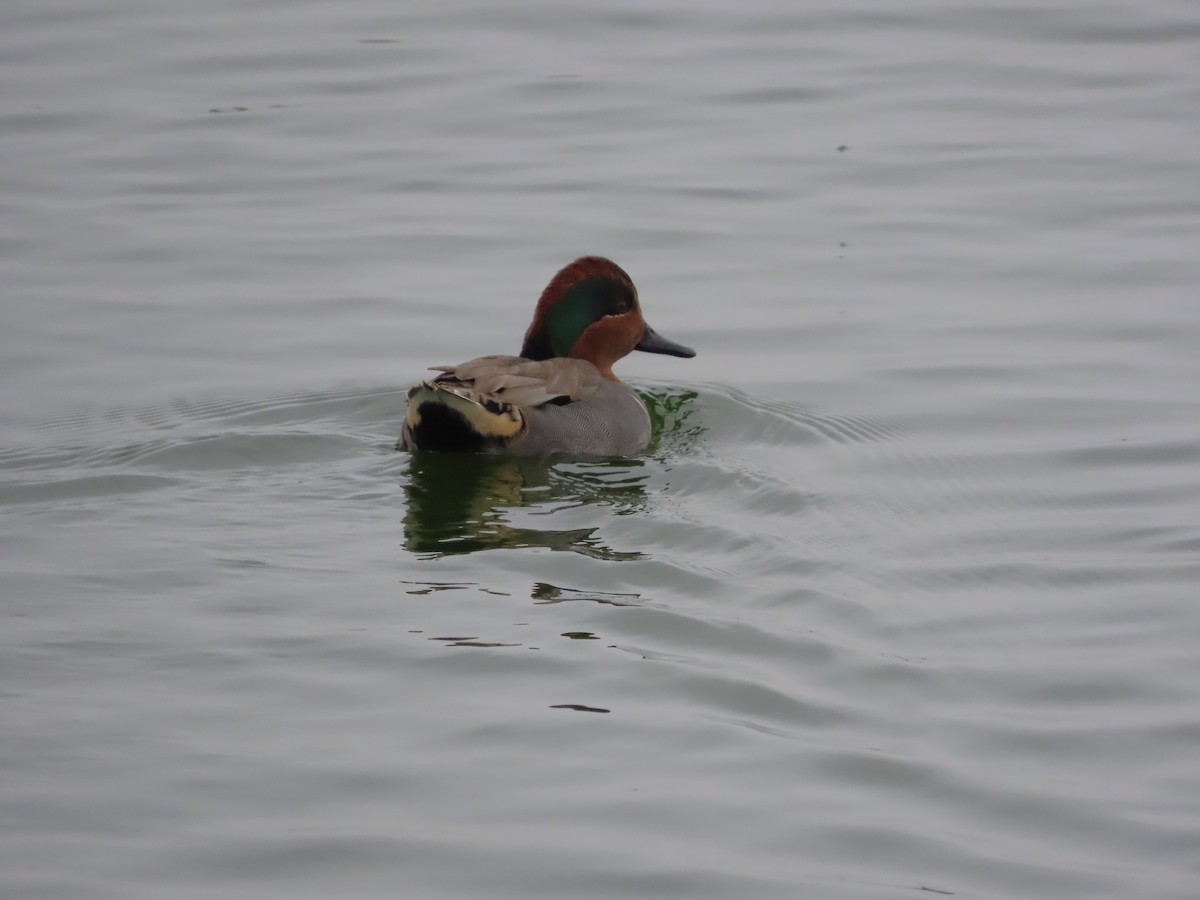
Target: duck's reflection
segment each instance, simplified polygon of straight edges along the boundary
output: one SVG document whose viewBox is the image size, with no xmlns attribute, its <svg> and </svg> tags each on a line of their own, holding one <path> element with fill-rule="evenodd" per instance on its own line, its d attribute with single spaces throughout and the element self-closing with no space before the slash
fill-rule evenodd
<svg viewBox="0 0 1200 900">
<path fill-rule="evenodd" d="M 531 527 L 527 521 L 535 516 L 553 517 L 556 512 L 578 507 L 605 507 L 620 515 L 643 509 L 650 472 L 645 459 L 576 459 L 503 457 L 473 454 L 417 452 L 409 458 L 404 540 L 406 550 L 429 557 L 469 553 L 484 549 L 540 547 L 568 550 L 598 559 L 619 561 L 641 559 L 641 552 L 616 550 L 598 537 L 598 527 L 560 529 Z M 690 402 L 697 396 L 693 391 L 644 396 L 657 432 L 656 448 L 676 439 L 685 441 L 696 433 L 686 422 Z M 521 525 L 514 524 L 514 515 L 523 520 Z"/>
<path fill-rule="evenodd" d="M 486 549 L 537 547 L 573 551 L 597 558 L 617 560 L 640 559 L 641 553 L 615 551 L 596 536 L 597 528 L 547 529 L 513 525 L 510 520 L 512 511 L 528 507 L 530 515 L 552 515 L 555 510 L 584 505 L 607 505 L 621 511 L 634 510 L 645 502 L 644 482 L 647 476 L 636 471 L 645 464 L 641 460 L 557 461 L 550 459 L 526 459 L 469 454 L 413 453 L 408 470 L 408 503 L 404 523 L 405 548 L 414 553 L 437 556 L 468 553 Z"/>
</svg>

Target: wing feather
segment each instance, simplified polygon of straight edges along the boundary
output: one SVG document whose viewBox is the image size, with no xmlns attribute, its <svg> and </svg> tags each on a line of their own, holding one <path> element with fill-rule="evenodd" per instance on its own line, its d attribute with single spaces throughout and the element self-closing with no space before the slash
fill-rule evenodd
<svg viewBox="0 0 1200 900">
<path fill-rule="evenodd" d="M 603 379 L 596 367 L 587 361 L 569 358 L 555 358 L 544 360 L 533 360 L 509 356 L 485 356 L 452 366 L 441 365 L 430 368 L 441 373 L 433 382 L 443 388 L 461 387 L 482 399 L 522 407 L 536 407 L 563 397 L 576 401 L 592 396 L 600 389 Z"/>
</svg>

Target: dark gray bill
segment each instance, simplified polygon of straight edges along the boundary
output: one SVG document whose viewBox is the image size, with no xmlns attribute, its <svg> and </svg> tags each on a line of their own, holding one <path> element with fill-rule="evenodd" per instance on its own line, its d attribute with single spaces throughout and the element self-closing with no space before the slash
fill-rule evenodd
<svg viewBox="0 0 1200 900">
<path fill-rule="evenodd" d="M 650 326 L 646 325 L 643 337 L 634 349 L 649 352 L 669 355 L 686 358 L 693 358 L 696 354 L 693 349 L 665 338 L 656 333 Z"/>
</svg>

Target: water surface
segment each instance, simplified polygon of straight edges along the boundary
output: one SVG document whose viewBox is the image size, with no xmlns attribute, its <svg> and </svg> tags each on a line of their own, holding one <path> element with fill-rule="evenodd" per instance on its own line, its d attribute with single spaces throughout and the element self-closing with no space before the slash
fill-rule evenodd
<svg viewBox="0 0 1200 900">
<path fill-rule="evenodd" d="M 1200 891 L 1196 584 L 1200 583 L 1200 359 L 1196 87 L 1200 21 L 1187 3 L 924 4 L 610 4 L 590 11 L 463 2 L 405 9 L 363 0 L 341 4 L 17 3 L 6 5 L 0 37 L 0 578 L 0 895 L 19 897 L 753 897 L 1194 898 Z M 406 389 L 430 365 L 516 350 L 539 290 L 558 267 L 584 252 L 610 255 L 631 272 L 654 327 L 700 352 L 691 362 L 639 354 L 619 366 L 652 407 L 656 443 L 639 459 L 526 461 L 410 456 L 394 451 Z"/>
</svg>

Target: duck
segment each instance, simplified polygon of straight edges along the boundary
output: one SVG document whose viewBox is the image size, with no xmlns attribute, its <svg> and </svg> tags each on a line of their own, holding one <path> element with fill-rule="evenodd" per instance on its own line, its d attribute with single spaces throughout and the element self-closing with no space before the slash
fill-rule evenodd
<svg viewBox="0 0 1200 900">
<path fill-rule="evenodd" d="M 397 449 L 412 451 L 466 452 L 519 455 L 568 454 L 579 456 L 634 456 L 646 448 L 651 438 L 651 421 L 646 407 L 635 391 L 616 377 L 612 365 L 635 350 L 684 358 L 695 357 L 695 350 L 661 336 L 644 321 L 635 284 L 622 267 L 602 256 L 582 256 L 559 270 L 542 291 L 518 356 L 488 355 L 457 364 L 429 367 L 438 374 L 408 390 L 406 413 Z"/>
</svg>

